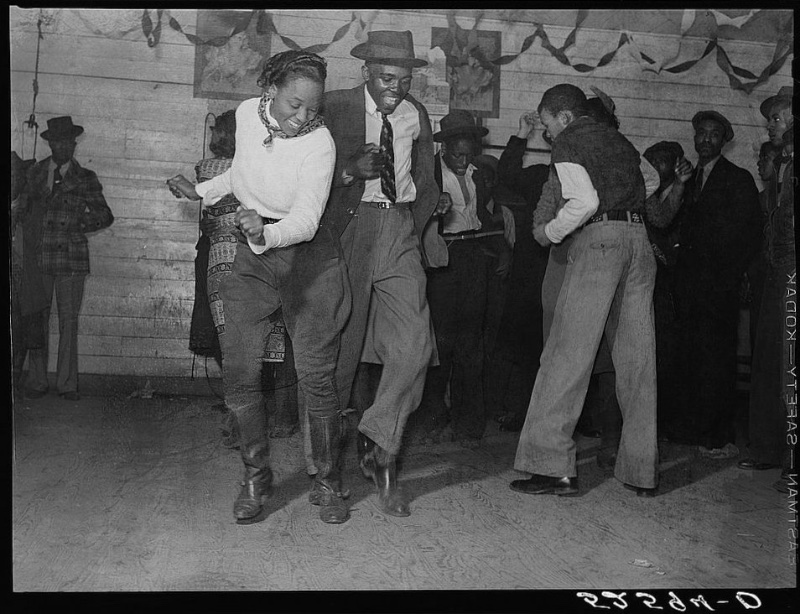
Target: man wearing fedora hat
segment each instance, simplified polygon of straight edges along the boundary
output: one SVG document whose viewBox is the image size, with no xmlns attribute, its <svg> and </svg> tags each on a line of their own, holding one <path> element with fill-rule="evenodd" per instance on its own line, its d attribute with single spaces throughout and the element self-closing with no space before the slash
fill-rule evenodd
<svg viewBox="0 0 800 614">
<path fill-rule="evenodd" d="M 21 196 L 19 219 L 23 226 L 23 239 L 26 263 L 35 262 L 41 273 L 43 298 L 47 307 L 44 317 L 44 347 L 30 351 L 25 394 L 31 398 L 43 397 L 48 389 L 47 368 L 50 304 L 55 293 L 59 320 L 59 341 L 56 382 L 57 391 L 63 399 L 78 401 L 78 317 L 83 297 L 85 277 L 90 272 L 87 234 L 108 227 L 115 219 L 103 195 L 101 185 L 95 173 L 82 167 L 74 157 L 77 137 L 85 131 L 82 126 L 74 125 L 70 115 L 48 119 L 48 127 L 40 136 L 48 142 L 53 154 L 29 169 L 25 188 Z"/>
<path fill-rule="evenodd" d="M 796 259 L 794 233 L 794 195 L 792 87 L 783 86 L 777 94 L 766 99 L 760 106 L 761 113 L 767 121 L 768 145 L 780 148 L 780 153 L 773 161 L 775 171 L 769 175 L 763 195 L 766 215 L 764 230 L 764 243 L 761 256 L 765 271 L 764 281 L 756 326 L 754 348 L 751 367 L 751 382 L 749 416 L 749 456 L 738 463 L 742 469 L 763 470 L 781 467 L 788 470 L 790 466 L 785 436 L 787 408 L 783 394 L 787 383 L 782 376 L 790 362 L 785 355 L 785 296 L 788 281 L 794 278 L 796 270 Z M 788 478 L 785 470 L 781 483 L 786 484 Z"/>
<path fill-rule="evenodd" d="M 433 140 L 442 144 L 434 163 L 434 173 L 442 198 L 451 201 L 449 211 L 442 218 L 442 235 L 448 247 L 448 266 L 429 270 L 427 291 L 440 365 L 428 371 L 423 398 L 417 419 L 423 432 L 447 428 L 447 417 L 456 440 L 475 445 L 481 438 L 485 427 L 485 408 L 483 386 L 484 355 L 483 328 L 488 306 L 489 279 L 494 270 L 499 268 L 501 273 L 507 273 L 511 252 L 504 238 L 503 220 L 494 221 L 487 206 L 491 199 L 491 178 L 472 163 L 479 150 L 481 138 L 489 133 L 486 128 L 477 126 L 472 114 L 465 110 L 453 110 L 440 121 L 440 131 L 433 135 Z M 448 381 L 450 385 L 451 407 L 449 413 L 444 401 Z"/>
<path fill-rule="evenodd" d="M 698 157 L 696 170 L 686 184 L 683 204 L 675 222 L 680 230 L 674 277 L 679 356 L 684 357 L 678 368 L 679 386 L 674 438 L 683 443 L 699 445 L 701 455 L 714 459 L 732 458 L 739 453 L 735 443 L 734 419 L 736 372 L 736 354 L 739 308 L 739 290 L 745 270 L 758 250 L 760 239 L 760 208 L 757 188 L 750 173 L 727 160 L 721 153 L 724 145 L 733 139 L 734 131 L 728 119 L 715 110 L 703 110 L 693 116 L 694 142 Z"/>
<path fill-rule="evenodd" d="M 409 515 L 408 504 L 397 489 L 396 459 L 407 418 L 419 403 L 433 349 L 423 261 L 432 264 L 442 255 L 421 247 L 421 236 L 438 202 L 439 191 L 433 177 L 433 139 L 426 108 L 409 95 L 413 68 L 427 64 L 415 57 L 411 32 L 375 31 L 368 33 L 368 40 L 352 49 L 351 54 L 365 62 L 360 71 L 365 82 L 352 89 L 326 92 L 322 110 L 336 145 L 337 157 L 332 187 L 325 214 L 338 232 L 348 267 L 353 299 L 351 316 L 343 332 L 337 371 L 337 382 L 342 405 L 348 404 L 359 361 L 384 365 L 374 400 L 365 410 L 359 424 L 359 452 L 362 470 L 377 485 L 380 505 L 386 513 L 399 516 Z"/>
</svg>

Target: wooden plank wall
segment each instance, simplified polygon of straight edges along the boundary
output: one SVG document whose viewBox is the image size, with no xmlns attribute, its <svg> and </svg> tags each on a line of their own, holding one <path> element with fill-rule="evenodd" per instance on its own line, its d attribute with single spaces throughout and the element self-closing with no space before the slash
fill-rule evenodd
<svg viewBox="0 0 800 614">
<path fill-rule="evenodd" d="M 185 37 L 164 24 L 159 44 L 149 48 L 138 25 L 141 11 L 64 9 L 47 11 L 53 18 L 44 26 L 40 52 L 36 116 L 42 131 L 49 117 L 68 114 L 86 129 L 75 154 L 80 162 L 98 173 L 116 220 L 112 227 L 90 237 L 92 275 L 88 279 L 80 323 L 80 371 L 86 373 L 150 376 L 190 376 L 193 360 L 187 346 L 193 296 L 193 261 L 197 236 L 198 205 L 173 199 L 163 182 L 178 171 L 192 177 L 194 164 L 202 157 L 205 115 L 231 109 L 236 102 L 193 98 L 194 47 Z M 626 45 L 606 67 L 582 74 L 561 64 L 537 43 L 501 71 L 500 118 L 483 120 L 490 131 L 487 143 L 502 146 L 516 130 L 519 114 L 536 106 L 544 90 L 560 82 L 571 82 L 587 91 L 594 84 L 615 99 L 622 130 L 641 151 L 658 140 L 679 140 L 690 158 L 695 160 L 690 119 L 696 111 L 713 107 L 733 122 L 737 137 L 724 154 L 755 174 L 756 150 L 765 137 L 765 125 L 757 109 L 761 100 L 791 82 L 790 62 L 749 96 L 732 89 L 711 55 L 683 75 L 645 73 Z M 12 150 L 31 158 L 33 133 L 22 125 L 31 112 L 33 77 L 36 59 L 38 9 L 10 9 Z M 303 46 L 329 42 L 338 28 L 350 22 L 351 11 L 275 10 L 272 17 L 279 32 Z M 424 56 L 430 44 L 431 27 L 446 27 L 446 18 L 419 10 L 374 11 L 373 29 L 412 30 L 418 56 Z M 360 81 L 360 61 L 348 54 L 356 42 L 352 30 L 323 53 L 329 60 L 329 89 L 351 87 Z M 580 30 L 569 58 L 593 65 L 617 44 L 619 31 Z M 731 62 L 757 73 L 772 60 L 773 44 L 724 41 Z M 503 54 L 518 52 L 525 37 L 533 32 L 532 24 L 483 20 L 481 29 L 502 31 Z M 680 41 L 675 36 L 636 34 L 637 45 L 653 58 L 672 57 Z M 170 12 L 187 32 L 195 32 L 196 10 L 176 10 Z M 697 57 L 705 46 L 705 40 L 684 40 L 683 58 Z M 571 29 L 547 26 L 551 42 L 559 47 Z M 55 368 L 56 321 L 53 317 L 50 368 Z M 40 160 L 50 153 L 41 139 L 35 154 Z M 547 155 L 529 154 L 527 162 L 547 162 Z M 278 37 L 273 37 L 273 51 L 286 49 Z M 470 30 L 472 17 L 458 22 Z M 546 147 L 538 135 L 531 146 Z M 217 375 L 216 365 L 208 362 L 210 374 Z M 499 156 L 499 148 L 486 151 Z"/>
</svg>

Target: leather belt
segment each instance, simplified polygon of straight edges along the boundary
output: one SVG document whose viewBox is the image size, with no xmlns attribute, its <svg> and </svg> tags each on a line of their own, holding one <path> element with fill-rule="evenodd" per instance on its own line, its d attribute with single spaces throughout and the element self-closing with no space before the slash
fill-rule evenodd
<svg viewBox="0 0 800 614">
<path fill-rule="evenodd" d="M 625 221 L 631 223 L 644 224 L 644 217 L 642 213 L 623 210 L 613 210 L 603 214 L 593 216 L 587 221 L 585 225 L 605 221 Z"/>
<path fill-rule="evenodd" d="M 401 202 L 395 203 L 388 201 L 361 201 L 361 204 L 380 209 L 386 209 L 408 207 L 412 204 L 408 202 Z"/>
<path fill-rule="evenodd" d="M 443 233 L 442 236 L 446 241 L 465 240 L 470 239 L 476 239 L 491 236 L 504 235 L 504 230 L 486 231 L 478 231 L 472 230 L 458 233 Z"/>
</svg>

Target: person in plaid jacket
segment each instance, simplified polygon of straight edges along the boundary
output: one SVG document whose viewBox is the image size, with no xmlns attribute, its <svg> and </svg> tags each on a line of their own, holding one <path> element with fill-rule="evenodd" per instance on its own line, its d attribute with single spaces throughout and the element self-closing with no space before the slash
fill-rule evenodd
<svg viewBox="0 0 800 614">
<path fill-rule="evenodd" d="M 34 269 L 38 268 L 40 283 L 31 283 L 41 292 L 48 307 L 43 318 L 45 344 L 42 348 L 31 351 L 25 393 L 29 398 L 40 398 L 48 392 L 47 366 L 48 352 L 49 307 L 55 292 L 59 319 L 59 342 L 56 385 L 61 398 L 72 401 L 78 401 L 78 316 L 82 301 L 86 275 L 90 273 L 87 234 L 111 226 L 114 217 L 104 198 L 101 185 L 95 173 L 80 166 L 74 158 L 77 137 L 83 133 L 83 127 L 74 125 L 70 116 L 48 119 L 48 129 L 41 134 L 51 148 L 52 155 L 29 169 L 17 216 L 23 227 L 24 261 Z"/>
</svg>

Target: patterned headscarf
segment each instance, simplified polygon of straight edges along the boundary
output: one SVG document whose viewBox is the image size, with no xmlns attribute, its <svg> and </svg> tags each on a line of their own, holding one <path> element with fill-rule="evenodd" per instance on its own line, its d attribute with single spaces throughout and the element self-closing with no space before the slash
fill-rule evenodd
<svg viewBox="0 0 800 614">
<path fill-rule="evenodd" d="M 305 123 L 300 129 L 296 135 L 290 135 L 281 129 L 280 126 L 271 122 L 267 113 L 267 108 L 271 101 L 266 91 L 262 94 L 258 109 L 258 113 L 262 123 L 268 131 L 268 135 L 264 140 L 262 144 L 267 148 L 271 147 L 274 138 L 286 139 L 299 137 L 309 133 L 321 127 L 325 126 L 324 118 L 319 114 L 313 119 Z"/>
</svg>

